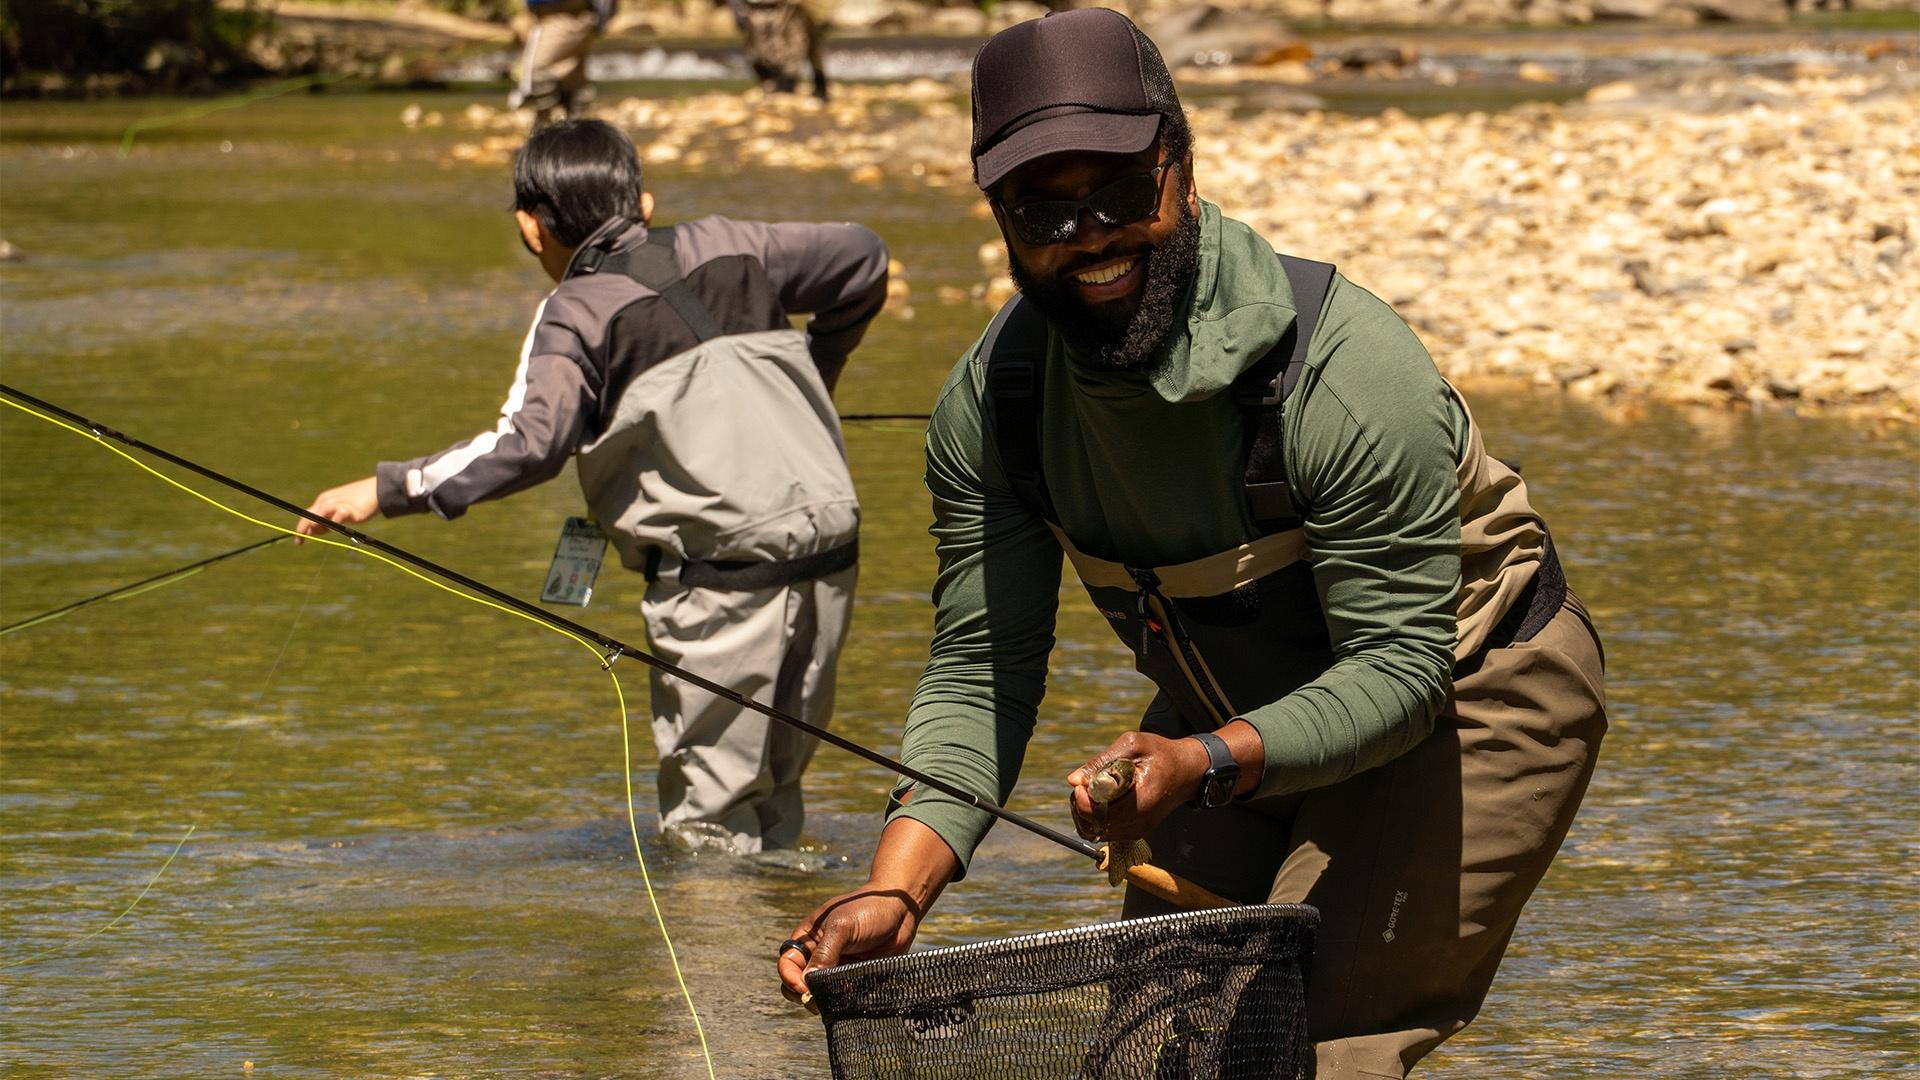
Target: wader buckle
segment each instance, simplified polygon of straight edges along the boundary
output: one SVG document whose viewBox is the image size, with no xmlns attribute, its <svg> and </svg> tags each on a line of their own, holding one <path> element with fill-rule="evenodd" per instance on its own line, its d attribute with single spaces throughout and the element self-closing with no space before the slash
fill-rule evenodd
<svg viewBox="0 0 1920 1080">
<path fill-rule="evenodd" d="M 997 397 L 1031 397 L 1035 389 L 1035 366 L 1031 360 L 1007 358 L 1000 362 L 987 365 L 987 383 L 990 394 Z"/>
<path fill-rule="evenodd" d="M 1286 395 L 1284 379 L 1278 376 L 1266 382 L 1257 384 L 1255 388 L 1242 391 L 1236 389 L 1234 396 L 1236 402 L 1245 407 L 1270 407 L 1282 404 Z"/>
<path fill-rule="evenodd" d="M 1143 655 L 1149 651 L 1153 634 L 1164 632 L 1164 627 L 1152 616 L 1148 602 L 1150 594 L 1156 590 L 1159 582 L 1157 575 L 1151 568 L 1124 567 L 1140 589 L 1136 603 L 1136 612 L 1141 624 L 1139 652 Z"/>
</svg>

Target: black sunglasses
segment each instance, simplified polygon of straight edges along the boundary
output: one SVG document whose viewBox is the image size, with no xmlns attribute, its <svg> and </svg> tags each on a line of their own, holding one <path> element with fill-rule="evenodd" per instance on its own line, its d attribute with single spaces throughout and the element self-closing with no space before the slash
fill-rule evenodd
<svg viewBox="0 0 1920 1080">
<path fill-rule="evenodd" d="M 1015 232 L 1025 244 L 1040 246 L 1065 242 L 1075 235 L 1081 210 L 1089 211 L 1104 227 L 1115 228 L 1130 225 L 1155 214 L 1161 202 L 1163 174 L 1178 162 L 1168 159 L 1145 172 L 1121 178 L 1093 192 L 1083 200 L 1038 200 L 1006 208 Z"/>
</svg>

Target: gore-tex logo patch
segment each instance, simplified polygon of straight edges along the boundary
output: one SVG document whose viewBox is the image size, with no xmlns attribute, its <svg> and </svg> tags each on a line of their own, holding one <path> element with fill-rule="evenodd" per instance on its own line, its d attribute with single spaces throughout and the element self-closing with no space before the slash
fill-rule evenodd
<svg viewBox="0 0 1920 1080">
<path fill-rule="evenodd" d="M 1395 929 L 1402 906 L 1408 897 L 1408 893 L 1404 891 L 1396 891 L 1386 928 L 1381 935 L 1384 942 L 1390 943 L 1396 939 Z"/>
</svg>

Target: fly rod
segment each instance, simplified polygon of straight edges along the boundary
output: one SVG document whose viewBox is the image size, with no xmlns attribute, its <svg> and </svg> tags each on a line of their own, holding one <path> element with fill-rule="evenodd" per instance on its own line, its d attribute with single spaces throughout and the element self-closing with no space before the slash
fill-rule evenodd
<svg viewBox="0 0 1920 1080">
<path fill-rule="evenodd" d="M 608 665 L 625 655 L 740 706 L 800 730 L 834 746 L 1097 861 L 1103 859 L 1103 847 L 1060 832 L 811 723 L 764 704 L 649 653 L 372 536 L 320 516 L 255 487 L 0 382 L 0 394 L 81 427 L 98 439 L 109 439 L 185 469 L 286 512 L 344 535 L 351 543 L 373 549 L 458 584 L 530 618 L 592 642 L 606 650 L 604 662 Z"/>
<path fill-rule="evenodd" d="M 514 612 L 606 649 L 602 663 L 609 668 L 623 655 L 754 712 L 804 732 L 867 761 L 1089 858 L 1112 876 L 1123 873 L 1126 880 L 1162 898 L 1185 907 L 1222 907 L 1235 903 L 1145 862 L 1119 869 L 1114 859 L 1126 860 L 1108 844 L 1096 844 L 1056 830 L 828 730 L 747 697 L 734 690 L 597 631 L 372 536 L 320 516 L 250 485 L 0 382 L 0 395 L 75 425 L 98 439 L 109 439 L 185 469 L 276 508 L 344 535 L 352 544 L 374 550 L 462 586 Z"/>
<path fill-rule="evenodd" d="M 126 598 L 198 572 L 216 564 L 292 538 L 286 535 L 278 535 L 270 538 L 252 543 L 133 582 L 68 604 L 41 614 L 0 627 L 0 636 L 56 619 L 77 610 L 97 603 Z"/>
<path fill-rule="evenodd" d="M 862 414 L 843 414 L 838 417 L 843 422 L 905 421 L 930 421 L 931 415 L 924 413 L 866 413 Z"/>
</svg>

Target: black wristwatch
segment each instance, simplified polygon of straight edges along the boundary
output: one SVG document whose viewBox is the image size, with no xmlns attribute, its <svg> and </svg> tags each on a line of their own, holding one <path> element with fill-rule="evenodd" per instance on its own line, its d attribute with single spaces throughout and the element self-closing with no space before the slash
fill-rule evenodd
<svg viewBox="0 0 1920 1080">
<path fill-rule="evenodd" d="M 1241 771 L 1225 741 L 1213 733 L 1197 733 L 1191 737 L 1199 741 L 1207 750 L 1209 757 L 1209 766 L 1203 777 L 1198 791 L 1189 804 L 1194 809 L 1220 808 L 1232 802 Z"/>
</svg>

